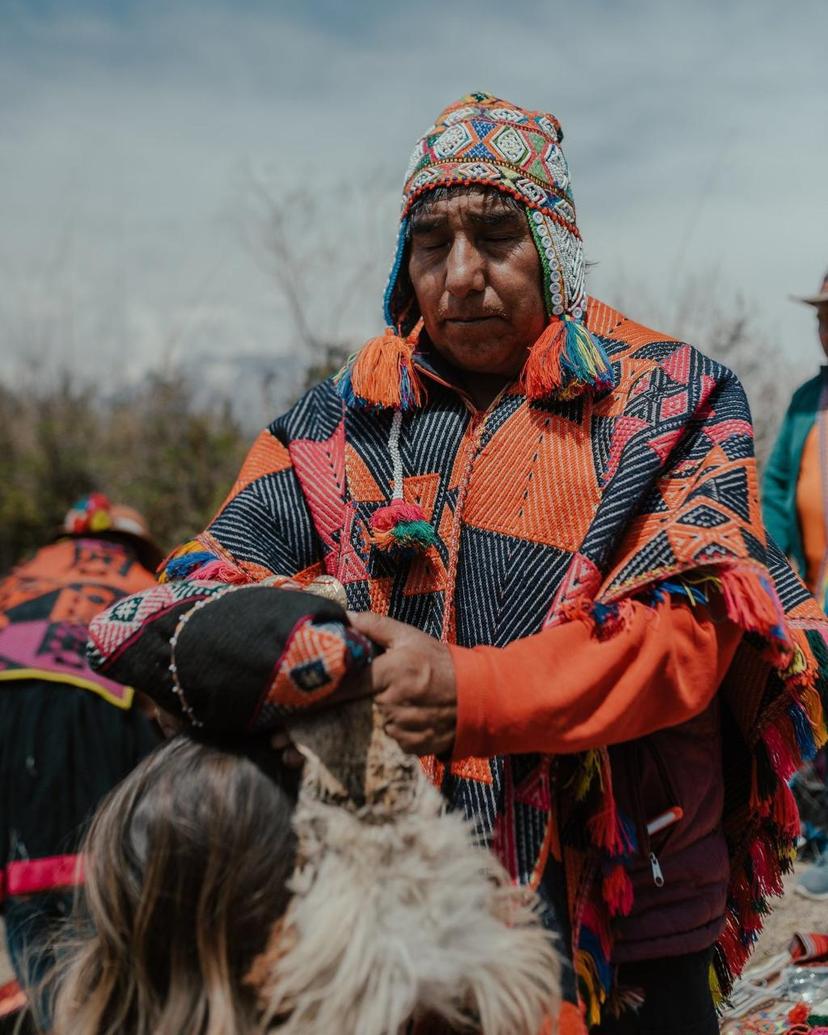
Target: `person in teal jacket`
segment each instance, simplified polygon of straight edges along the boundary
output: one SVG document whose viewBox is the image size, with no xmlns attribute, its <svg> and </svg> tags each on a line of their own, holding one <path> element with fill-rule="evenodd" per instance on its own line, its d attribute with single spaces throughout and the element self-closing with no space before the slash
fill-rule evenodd
<svg viewBox="0 0 828 1035">
<path fill-rule="evenodd" d="M 828 445 L 828 365 L 824 365 L 818 374 L 800 387 L 793 395 L 765 470 L 763 482 L 763 516 L 767 530 L 790 560 L 824 609 L 828 603 Z M 793 787 L 799 801 L 805 834 L 811 848 L 821 853 L 816 865 L 801 875 L 796 890 L 807 897 L 828 900 L 828 760 L 823 750 L 813 764 L 796 775 Z M 828 277 L 827 273 L 818 294 L 799 300 L 816 307 L 820 344 L 828 357 Z"/>
<path fill-rule="evenodd" d="M 818 374 L 803 384 L 794 392 L 764 471 L 762 500 L 764 521 L 767 529 L 785 555 L 789 558 L 802 578 L 806 578 L 808 568 L 796 499 L 802 457 L 806 441 L 816 422 L 824 389 L 828 382 L 828 366 L 823 366 Z M 828 349 L 828 303 L 825 307 L 824 329 L 820 331 L 824 349 Z"/>
<path fill-rule="evenodd" d="M 826 508 L 828 504 L 828 434 L 820 434 L 821 415 L 828 411 L 828 366 L 823 366 L 818 374 L 800 387 L 793 395 L 765 469 L 763 481 L 763 515 L 767 530 L 791 561 L 816 597 L 824 606 L 826 584 Z M 828 357 L 828 272 L 818 293 L 800 300 L 816 308 L 820 343 Z"/>
</svg>

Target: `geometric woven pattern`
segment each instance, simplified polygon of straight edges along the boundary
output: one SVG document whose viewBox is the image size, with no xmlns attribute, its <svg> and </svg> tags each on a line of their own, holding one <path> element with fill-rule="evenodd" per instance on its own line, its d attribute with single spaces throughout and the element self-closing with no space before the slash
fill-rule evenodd
<svg viewBox="0 0 828 1035">
<path fill-rule="evenodd" d="M 649 602 L 662 581 L 732 573 L 766 599 L 772 618 L 760 631 L 746 618 L 744 628 L 801 647 L 803 657 L 812 655 L 805 637 L 825 628 L 825 619 L 783 559 L 767 542 L 760 516 L 749 409 L 740 383 L 730 371 L 686 345 L 634 323 L 615 310 L 591 298 L 585 324 L 604 346 L 613 368 L 614 387 L 567 401 L 528 402 L 513 386 L 478 420 L 472 416 L 433 354 L 415 352 L 414 363 L 427 389 L 427 402 L 403 416 L 399 439 L 405 501 L 419 504 L 437 536 L 427 555 L 394 559 L 374 547 L 369 534 L 372 515 L 390 502 L 395 477 L 388 448 L 392 413 L 346 408 L 330 381 L 317 386 L 261 435 L 229 501 L 207 531 L 207 539 L 245 569 L 307 578 L 325 571 L 344 584 L 350 607 L 389 615 L 460 646 L 503 645 L 570 618 L 597 603 L 607 612 L 632 595 Z M 561 883 L 555 784 L 549 757 L 535 756 L 422 762 L 452 806 L 463 810 L 515 878 L 538 887 L 548 919 L 562 908 L 554 899 Z M 763 656 L 740 650 L 725 681 L 739 696 L 745 746 L 761 741 L 769 703 L 785 692 L 781 705 L 801 712 L 800 702 Z M 330 643 L 322 672 L 292 664 L 275 678 L 272 694 L 298 701 L 329 679 L 339 649 Z M 735 844 L 747 811 L 743 770 L 728 783 L 726 832 Z M 519 154 L 518 142 L 498 127 L 479 126 L 480 140 L 521 167 L 539 157 Z M 459 128 L 429 145 L 456 154 L 474 145 Z M 759 833 L 782 855 L 770 818 Z M 735 899 L 726 931 L 737 929 L 741 907 Z M 733 881 L 748 879 L 735 866 Z M 738 962 L 740 949 L 723 949 Z"/>
<path fill-rule="evenodd" d="M 327 696 L 338 686 L 344 675 L 370 653 L 370 645 L 359 633 L 336 622 L 318 622 L 308 615 L 294 630 L 286 645 L 254 728 L 266 728 L 273 713 L 306 707 Z"/>
<path fill-rule="evenodd" d="M 202 584 L 183 581 L 165 583 L 154 586 L 147 592 L 124 599 L 97 616 L 91 624 L 89 635 L 90 649 L 99 651 L 100 655 L 113 660 L 156 614 L 164 613 L 185 600 L 197 601 L 228 591 L 226 586 L 206 586 Z"/>
<path fill-rule="evenodd" d="M 19 678 L 48 678 L 91 690 L 119 707 L 128 708 L 133 697 L 131 691 L 93 671 L 87 663 L 87 628 L 90 621 L 99 611 L 124 597 L 153 585 L 152 577 L 123 546 L 93 537 L 65 538 L 44 547 L 0 581 L 0 680 L 15 680 Z"/>
</svg>

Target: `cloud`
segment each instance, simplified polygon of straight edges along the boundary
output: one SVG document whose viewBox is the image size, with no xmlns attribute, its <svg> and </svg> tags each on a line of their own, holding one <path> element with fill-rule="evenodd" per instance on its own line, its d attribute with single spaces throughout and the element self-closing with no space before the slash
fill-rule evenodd
<svg viewBox="0 0 828 1035">
<path fill-rule="evenodd" d="M 390 3 L 285 2 L 4 4 L 0 53 L 0 134 L 8 146 L 0 170 L 4 233 L 0 242 L 0 329 L 15 350 L 30 307 L 51 294 L 85 331 L 71 341 L 56 320 L 54 349 L 81 365 L 109 361 L 134 340 L 133 367 L 159 360 L 175 333 L 178 349 L 196 348 L 205 324 L 191 314 L 210 310 L 210 351 L 287 352 L 294 346 L 288 312 L 243 241 L 239 227 L 249 169 L 268 169 L 273 189 L 287 191 L 299 184 L 320 200 L 326 224 L 311 231 L 340 250 L 346 271 L 359 244 L 347 210 L 337 217 L 336 199 L 344 184 L 380 201 L 379 269 L 391 255 L 395 187 L 412 142 L 444 104 L 470 89 L 487 89 L 525 104 L 555 110 L 564 124 L 579 213 L 598 295 L 638 283 L 667 303 L 689 277 L 711 269 L 754 300 L 765 324 L 804 371 L 817 355 L 810 315 L 787 301 L 788 292 L 812 290 L 828 262 L 825 238 L 824 46 L 828 16 L 823 0 L 804 0 L 786 11 L 765 0 L 678 2 L 585 0 L 567 4 L 545 0 Z M 381 276 L 374 271 L 354 296 L 346 331 L 356 339 L 377 330 Z M 319 285 L 319 306 L 335 297 L 336 262 Z"/>
</svg>

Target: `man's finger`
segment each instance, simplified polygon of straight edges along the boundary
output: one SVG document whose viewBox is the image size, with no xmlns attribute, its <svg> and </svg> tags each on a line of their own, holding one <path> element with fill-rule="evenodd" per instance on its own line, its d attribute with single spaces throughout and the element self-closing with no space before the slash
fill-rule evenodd
<svg viewBox="0 0 828 1035">
<path fill-rule="evenodd" d="M 286 747 L 282 754 L 282 761 L 286 768 L 293 769 L 299 769 L 303 767 L 305 762 L 305 758 L 297 748 L 293 746 Z"/>
<path fill-rule="evenodd" d="M 420 733 L 414 733 L 391 722 L 384 727 L 386 733 L 397 742 L 404 752 L 408 754 L 421 754 L 420 746 L 423 741 L 423 735 Z"/>
<path fill-rule="evenodd" d="M 370 612 L 349 612 L 348 617 L 351 625 L 358 631 L 369 637 L 375 643 L 383 647 L 391 647 L 402 634 L 410 634 L 413 630 L 411 626 L 387 617 L 374 614 Z"/>
<path fill-rule="evenodd" d="M 435 715 L 432 710 L 413 707 L 404 707 L 382 708 L 382 698 L 377 698 L 377 703 L 382 714 L 387 716 L 387 723 L 392 724 L 397 728 L 411 732 L 424 732 L 433 728 Z"/>
<path fill-rule="evenodd" d="M 334 704 L 374 695 L 378 689 L 374 682 L 373 664 L 348 675 L 344 678 L 335 692 L 327 699 L 320 702 L 320 708 L 324 708 L 326 703 Z"/>
</svg>

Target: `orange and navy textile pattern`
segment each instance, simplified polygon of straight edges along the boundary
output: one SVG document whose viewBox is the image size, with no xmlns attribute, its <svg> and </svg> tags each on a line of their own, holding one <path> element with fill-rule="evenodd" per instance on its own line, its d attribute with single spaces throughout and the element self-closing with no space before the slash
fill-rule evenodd
<svg viewBox="0 0 828 1035">
<path fill-rule="evenodd" d="M 287 713 L 309 707 L 328 697 L 340 684 L 345 676 L 372 657 L 371 644 L 360 634 L 339 622 L 319 622 L 309 615 L 294 628 L 281 656 L 275 674 L 252 724 L 252 729 L 268 729 L 271 725 L 271 717 L 283 718 Z"/>
<path fill-rule="evenodd" d="M 128 709 L 132 700 L 132 691 L 94 672 L 86 661 L 87 627 L 94 615 L 123 597 L 153 585 L 152 576 L 121 545 L 94 538 L 64 538 L 38 551 L 33 558 L 15 568 L 0 584 L 0 681 L 36 678 L 71 684 L 97 693 L 116 706 Z"/>
<path fill-rule="evenodd" d="M 590 300 L 587 324 L 612 361 L 614 387 L 563 401 L 528 402 L 514 386 L 482 413 L 474 413 L 447 381 L 433 356 L 414 356 L 429 398 L 404 419 L 400 438 L 405 500 L 418 504 L 437 532 L 437 543 L 424 555 L 395 560 L 371 545 L 371 514 L 388 504 L 394 478 L 387 446 L 392 413 L 345 408 L 330 381 L 319 385 L 261 434 L 234 490 L 198 543 L 202 551 L 231 569 L 257 577 L 276 572 L 306 578 L 322 569 L 346 585 L 350 608 L 392 615 L 452 644 L 501 646 L 561 621 L 586 620 L 604 637 L 623 624 L 625 602 L 634 597 L 655 607 L 670 594 L 690 602 L 718 592 L 745 635 L 720 693 L 731 720 L 725 725 L 726 830 L 733 865 L 726 921 L 716 952 L 714 982 L 725 995 L 759 933 L 768 895 L 781 892 L 781 873 L 789 865 L 799 827 L 785 779 L 825 740 L 821 698 L 828 687 L 826 619 L 764 532 L 760 517 L 750 416 L 743 390 L 733 374 L 687 345 L 634 323 L 597 300 Z M 516 881 L 535 886 L 545 906 L 544 920 L 571 944 L 579 998 L 588 1024 L 594 1024 L 612 988 L 612 919 L 595 874 L 623 863 L 631 845 L 615 806 L 608 755 L 597 749 L 575 759 L 526 756 L 422 762 L 449 802 L 473 819 Z M 576 1001 L 575 980 L 569 979 L 564 998 Z M 564 870 L 568 901 L 561 901 Z"/>
</svg>

